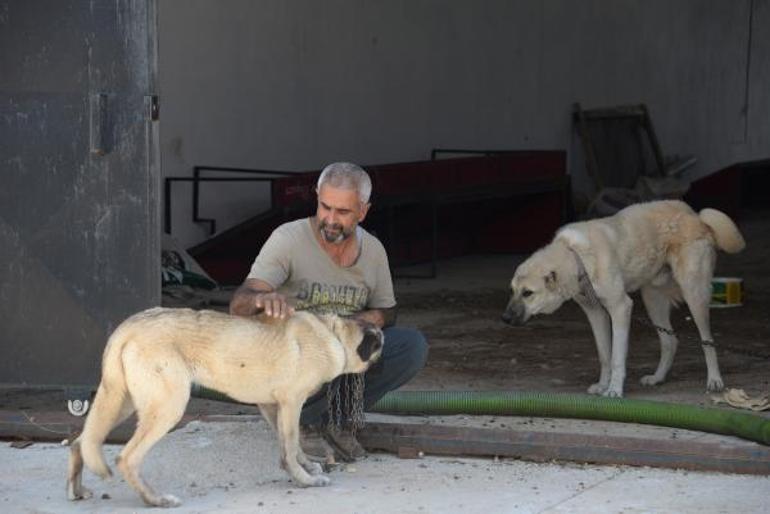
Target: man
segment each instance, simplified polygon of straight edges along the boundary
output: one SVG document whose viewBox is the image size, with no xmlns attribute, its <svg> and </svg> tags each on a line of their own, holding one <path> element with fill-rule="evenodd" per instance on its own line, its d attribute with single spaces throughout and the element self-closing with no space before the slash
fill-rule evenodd
<svg viewBox="0 0 770 514">
<path fill-rule="evenodd" d="M 354 414 L 373 405 L 380 397 L 410 380 L 424 365 L 427 355 L 427 344 L 422 334 L 416 330 L 396 327 L 396 305 L 386 252 L 380 242 L 359 226 L 370 208 L 371 180 L 363 169 L 352 163 L 332 163 L 323 170 L 317 182 L 317 211 L 315 216 L 286 223 L 275 230 L 263 246 L 243 284 L 236 290 L 230 304 L 231 314 L 249 316 L 261 312 L 280 319 L 289 316 L 297 309 L 320 313 L 331 312 L 364 320 L 384 329 L 385 342 L 380 362 L 367 372 L 362 386 L 359 378 L 349 377 L 326 387 L 305 401 L 300 421 L 302 448 L 310 458 L 328 462 L 332 456 L 345 461 L 352 461 L 366 454 L 355 438 Z M 354 405 L 361 395 L 360 387 L 363 387 L 363 405 Z M 342 425 L 337 429 L 329 429 L 334 423 Z"/>
</svg>

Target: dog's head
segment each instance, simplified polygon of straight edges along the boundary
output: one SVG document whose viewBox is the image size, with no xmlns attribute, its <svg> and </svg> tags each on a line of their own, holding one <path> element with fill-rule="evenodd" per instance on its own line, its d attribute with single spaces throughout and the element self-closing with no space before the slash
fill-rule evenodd
<svg viewBox="0 0 770 514">
<path fill-rule="evenodd" d="M 364 321 L 334 316 L 330 327 L 344 347 L 347 359 L 344 373 L 361 373 L 367 370 L 381 355 L 384 343 L 384 336 L 382 330 L 375 325 Z"/>
<path fill-rule="evenodd" d="M 546 247 L 532 255 L 517 268 L 511 281 L 511 296 L 507 306 L 502 316 L 503 321 L 512 325 L 521 325 L 525 323 L 533 316 L 539 314 L 549 314 L 555 311 L 568 299 L 564 295 L 560 282 L 564 278 L 561 273 L 560 256 Z"/>
</svg>

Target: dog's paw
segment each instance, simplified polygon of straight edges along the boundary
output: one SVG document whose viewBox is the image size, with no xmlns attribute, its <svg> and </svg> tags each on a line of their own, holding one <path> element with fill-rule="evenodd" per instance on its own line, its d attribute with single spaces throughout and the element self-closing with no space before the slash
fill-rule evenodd
<svg viewBox="0 0 770 514">
<path fill-rule="evenodd" d="M 331 484 L 331 479 L 325 475 L 320 474 L 318 475 L 314 475 L 312 479 L 308 485 L 315 487 L 320 487 L 327 486 Z"/>
<path fill-rule="evenodd" d="M 68 486 L 67 496 L 69 501 L 75 501 L 89 499 L 93 497 L 93 492 L 86 488 L 81 486 L 77 491 Z"/>
<path fill-rule="evenodd" d="M 175 496 L 170 494 L 165 494 L 160 497 L 158 503 L 156 504 L 158 507 L 169 508 L 177 507 L 182 504 L 181 500 Z"/>
<path fill-rule="evenodd" d="M 657 377 L 654 373 L 649 375 L 643 376 L 640 380 L 641 385 L 646 386 L 654 386 L 661 383 L 665 380 Z"/>
<path fill-rule="evenodd" d="M 613 389 L 609 389 L 603 393 L 602 392 L 602 396 L 609 398 L 619 398 L 623 397 L 623 393 L 622 390 L 620 391 Z"/>
<path fill-rule="evenodd" d="M 707 381 L 707 392 L 720 392 L 724 390 L 724 383 L 722 377 L 717 377 L 715 378 L 709 378 Z"/>
<path fill-rule="evenodd" d="M 308 461 L 307 463 L 303 464 L 303 468 L 312 475 L 318 475 L 324 471 L 323 467 L 319 462 Z"/>
<path fill-rule="evenodd" d="M 604 394 L 604 393 L 607 389 L 607 384 L 603 384 L 599 382 L 593 384 L 587 389 L 587 393 L 590 394 L 595 395 L 599 395 Z"/>
</svg>

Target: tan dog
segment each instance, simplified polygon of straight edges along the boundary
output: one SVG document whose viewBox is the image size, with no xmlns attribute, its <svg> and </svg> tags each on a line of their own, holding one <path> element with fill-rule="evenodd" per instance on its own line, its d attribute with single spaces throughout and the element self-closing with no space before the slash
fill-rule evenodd
<svg viewBox="0 0 770 514">
<path fill-rule="evenodd" d="M 664 381 L 673 361 L 677 345 L 669 319 L 671 305 L 685 300 L 699 331 L 707 366 L 707 390 L 716 391 L 724 388 L 711 333 L 709 315 L 710 289 L 717 248 L 729 253 L 737 253 L 746 246 L 743 237 L 728 216 L 714 209 L 703 209 L 698 215 L 682 201 L 659 201 L 629 206 L 610 217 L 570 224 L 560 229 L 551 243 L 535 253 L 518 267 L 511 282 L 512 295 L 502 319 L 510 324 L 523 324 L 533 315 L 553 312 L 567 300 L 574 299 L 586 313 L 593 331 L 601 366 L 599 382 L 592 385 L 587 392 L 609 396 L 622 396 L 626 371 L 625 365 L 633 301 L 628 294 L 639 289 L 651 322 L 669 333 L 659 330 L 661 357 L 655 373 L 641 378 L 642 385 L 653 385 Z"/>
<path fill-rule="evenodd" d="M 103 478 L 112 474 L 105 461 L 100 447 L 111 430 L 136 410 L 138 418 L 137 429 L 117 459 L 117 466 L 127 481 L 150 506 L 175 507 L 181 502 L 172 495 L 157 494 L 140 478 L 139 471 L 143 459 L 152 446 L 179 422 L 188 403 L 192 382 L 220 392 L 238 401 L 258 405 L 277 432 L 281 449 L 281 466 L 302 486 L 322 486 L 330 483 L 318 463 L 311 462 L 300 449 L 298 435 L 300 410 L 307 397 L 341 374 L 363 372 L 381 355 L 383 334 L 377 327 L 332 315 L 320 316 L 301 311 L 284 320 L 267 322 L 210 311 L 154 308 L 139 313 L 127 319 L 112 334 L 104 352 L 101 381 L 82 433 L 71 445 L 67 485 L 68 499 L 75 500 L 90 497 L 91 493 L 81 485 L 83 463 Z"/>
</svg>

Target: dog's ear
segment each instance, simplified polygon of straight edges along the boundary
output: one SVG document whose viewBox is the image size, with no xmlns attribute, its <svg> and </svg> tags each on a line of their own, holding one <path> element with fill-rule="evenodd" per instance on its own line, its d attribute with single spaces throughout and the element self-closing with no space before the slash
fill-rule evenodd
<svg viewBox="0 0 770 514">
<path fill-rule="evenodd" d="M 545 285 L 547 289 L 552 291 L 556 289 L 558 281 L 557 274 L 555 270 L 553 270 L 544 277 Z"/>
<path fill-rule="evenodd" d="M 363 328 L 363 338 L 357 349 L 357 353 L 363 362 L 366 362 L 370 360 L 372 355 L 379 351 L 383 345 L 383 338 L 382 333 L 378 328 Z"/>
</svg>

